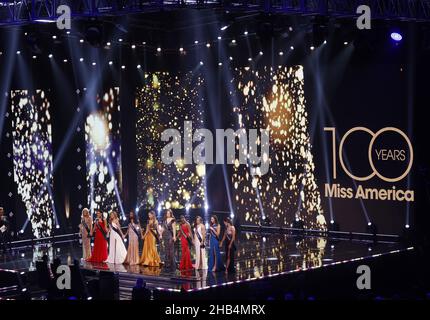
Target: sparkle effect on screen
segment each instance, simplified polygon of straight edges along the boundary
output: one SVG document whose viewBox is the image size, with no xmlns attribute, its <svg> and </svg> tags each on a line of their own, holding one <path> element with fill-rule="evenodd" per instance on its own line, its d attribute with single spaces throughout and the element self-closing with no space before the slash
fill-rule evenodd
<svg viewBox="0 0 430 320">
<path fill-rule="evenodd" d="M 120 113 L 119 98 L 119 88 L 112 88 L 101 97 L 97 96 L 98 111 L 94 111 L 87 117 L 85 126 L 86 156 L 88 200 L 92 214 L 97 209 L 107 212 L 114 210 L 120 213 L 119 198 L 118 200 L 122 184 L 121 157 Z"/>
<path fill-rule="evenodd" d="M 236 116 L 237 121 L 236 125 L 240 128 L 264 128 L 270 131 L 270 147 L 269 172 L 262 176 L 251 176 L 248 166 L 236 164 L 233 169 L 232 181 L 236 212 L 241 215 L 246 223 L 259 224 L 263 218 L 269 218 L 274 225 L 291 225 L 294 220 L 301 220 L 306 228 L 318 228 L 316 221 L 317 214 L 322 213 L 321 199 L 314 173 L 315 168 L 308 129 L 308 114 L 305 107 L 303 67 L 299 66 L 288 67 L 281 66 L 277 68 L 267 67 L 260 71 L 253 70 L 248 67 L 235 69 L 232 84 L 235 91 L 230 93 L 233 98 L 233 111 Z"/>
<path fill-rule="evenodd" d="M 50 192 L 53 182 L 52 172 L 53 168 L 52 145 L 52 133 L 50 109 L 50 103 L 44 91 L 38 90 L 34 93 L 24 90 L 16 90 L 11 92 L 11 109 L 13 117 L 12 123 L 13 131 L 13 147 L 14 181 L 17 186 L 17 190 L 26 208 L 26 212 L 31 224 L 34 237 L 37 238 L 51 236 L 54 222 L 53 210 L 55 204 Z"/>
<path fill-rule="evenodd" d="M 138 184 L 138 197 L 141 206 L 145 208 L 180 208 L 189 207 L 198 208 L 203 206 L 205 202 L 205 181 L 206 165 L 185 164 L 182 158 L 174 164 L 166 165 L 161 161 L 161 151 L 166 142 L 161 142 L 161 133 L 166 129 L 172 128 L 180 131 L 182 138 L 182 154 L 183 156 L 184 121 L 192 121 L 193 129 L 204 128 L 204 119 L 201 106 L 203 99 L 199 93 L 203 80 L 199 77 L 191 73 L 172 75 L 167 72 L 158 72 L 144 75 L 144 86 L 137 91 L 136 103 L 137 113 L 137 138 Z"/>
</svg>

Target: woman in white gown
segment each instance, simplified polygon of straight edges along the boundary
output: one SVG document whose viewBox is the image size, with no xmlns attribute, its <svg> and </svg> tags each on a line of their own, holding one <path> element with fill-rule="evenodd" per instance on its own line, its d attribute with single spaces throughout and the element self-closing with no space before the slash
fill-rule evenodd
<svg viewBox="0 0 430 320">
<path fill-rule="evenodd" d="M 110 220 L 109 227 L 110 225 L 109 248 L 109 255 L 106 261 L 107 263 L 120 264 L 124 263 L 127 255 L 127 250 L 124 244 L 123 240 L 124 236 L 121 230 L 121 226 L 116 212 L 110 212 Z"/>
<path fill-rule="evenodd" d="M 196 270 L 204 270 L 208 268 L 207 263 L 205 243 L 206 237 L 206 230 L 202 219 L 199 215 L 196 219 L 196 224 L 194 230 L 194 235 L 195 255 L 196 259 L 195 260 L 195 266 L 194 266 Z"/>
</svg>

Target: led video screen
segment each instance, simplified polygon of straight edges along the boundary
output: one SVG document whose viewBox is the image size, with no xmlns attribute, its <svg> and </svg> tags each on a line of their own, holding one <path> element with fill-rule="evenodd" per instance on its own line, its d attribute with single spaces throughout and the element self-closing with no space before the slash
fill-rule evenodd
<svg viewBox="0 0 430 320">
<path fill-rule="evenodd" d="M 111 88 L 101 95 L 96 97 L 97 109 L 89 114 L 86 119 L 85 128 L 86 157 L 88 201 L 92 214 L 96 209 L 106 213 L 114 210 L 121 214 L 121 205 L 122 176 L 121 163 L 121 148 L 119 88 L 115 88 Z"/>
<path fill-rule="evenodd" d="M 249 165 L 236 163 L 233 167 L 231 180 L 232 186 L 234 210 L 244 224 L 261 224 L 264 219 L 268 219 L 276 226 L 289 226 L 296 220 L 300 220 L 306 228 L 320 229 L 325 227 L 322 216 L 321 196 L 317 184 L 314 160 L 310 138 L 308 114 L 305 103 L 303 67 L 299 66 L 288 67 L 284 66 L 277 67 L 266 67 L 261 70 L 254 70 L 248 67 L 234 69 L 232 82 L 234 91 L 230 92 L 233 110 L 234 127 L 247 129 L 254 128 L 259 129 L 263 128 L 269 130 L 269 168 L 266 174 L 251 175 Z"/>
<path fill-rule="evenodd" d="M 199 208 L 205 205 L 205 180 L 206 168 L 204 164 L 186 164 L 183 156 L 172 164 L 164 164 L 161 157 L 164 142 L 161 142 L 161 134 L 164 130 L 172 128 L 179 130 L 183 138 L 184 134 L 184 121 L 192 121 L 193 130 L 204 127 L 204 114 L 202 110 L 203 99 L 199 93 L 205 81 L 199 76 L 192 73 L 177 74 L 173 75 L 167 72 L 157 72 L 155 73 L 145 73 L 143 86 L 137 90 L 135 104 L 137 111 L 137 125 L 136 131 L 138 172 L 137 173 L 139 206 L 149 209 L 186 208 Z M 183 149 L 182 153 L 189 151 Z"/>
<path fill-rule="evenodd" d="M 52 189 L 53 183 L 52 129 L 50 107 L 50 100 L 47 92 L 40 90 L 31 91 L 27 90 L 12 90 L 11 95 L 11 100 L 13 159 L 13 168 L 14 180 L 20 200 L 23 204 L 31 227 L 32 233 L 35 238 L 47 237 L 51 235 L 56 221 Z"/>
</svg>

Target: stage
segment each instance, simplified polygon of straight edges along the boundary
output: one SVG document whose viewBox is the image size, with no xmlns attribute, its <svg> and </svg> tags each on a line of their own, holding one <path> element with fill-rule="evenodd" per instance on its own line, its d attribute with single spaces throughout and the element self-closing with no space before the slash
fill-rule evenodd
<svg viewBox="0 0 430 320">
<path fill-rule="evenodd" d="M 170 295 L 174 293 L 189 293 L 222 287 L 231 287 L 264 279 L 272 281 L 277 281 L 288 276 L 311 270 L 349 264 L 359 261 L 366 263 L 370 260 L 383 256 L 397 254 L 414 248 L 398 242 L 342 239 L 330 237 L 322 237 L 271 233 L 249 232 L 244 231 L 239 233 L 236 267 L 236 273 L 212 272 L 205 270 L 197 270 L 182 271 L 117 264 L 95 264 L 81 261 L 81 247 L 78 240 L 70 240 L 52 243 L 45 243 L 13 248 L 10 254 L 2 256 L 0 263 L 0 269 L 9 269 L 27 273 L 35 272 L 35 262 L 41 259 L 43 255 L 47 255 L 51 262 L 57 258 L 61 259 L 61 263 L 71 265 L 75 259 L 80 260 L 81 269 L 86 278 L 98 278 L 98 271 L 114 272 L 118 275 L 119 283 L 120 299 L 131 299 L 131 290 L 138 278 L 143 278 L 147 286 L 160 296 Z"/>
</svg>

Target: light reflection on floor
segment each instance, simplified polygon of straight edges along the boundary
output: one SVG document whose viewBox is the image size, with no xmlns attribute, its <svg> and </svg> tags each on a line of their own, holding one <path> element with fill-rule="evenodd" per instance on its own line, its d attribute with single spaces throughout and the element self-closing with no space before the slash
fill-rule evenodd
<svg viewBox="0 0 430 320">
<path fill-rule="evenodd" d="M 182 273 L 177 270 L 167 270 L 163 268 L 149 268 L 141 266 L 136 266 L 105 264 L 93 264 L 81 261 L 81 265 L 84 269 L 95 270 L 104 270 L 126 274 L 130 277 L 143 277 L 160 288 L 174 290 L 184 289 L 188 290 L 199 289 L 241 281 L 248 281 L 256 278 L 272 276 L 349 261 L 400 250 L 407 250 L 406 246 L 399 243 L 376 243 L 364 241 L 339 240 L 320 237 L 303 237 L 279 234 L 263 234 L 248 232 L 240 232 L 237 245 L 236 274 L 226 274 L 222 272 L 215 273 L 206 271 L 187 271 Z M 78 240 L 74 241 L 60 242 L 53 244 L 45 244 L 16 248 L 6 255 L 0 255 L 0 269 L 10 269 L 24 271 L 34 271 L 36 261 L 41 259 L 44 254 L 48 255 L 50 262 L 59 257 L 63 263 L 72 264 L 75 259 L 80 259 L 82 251 Z M 157 285 L 158 278 L 161 282 Z M 179 253 L 177 249 L 177 260 Z"/>
</svg>

